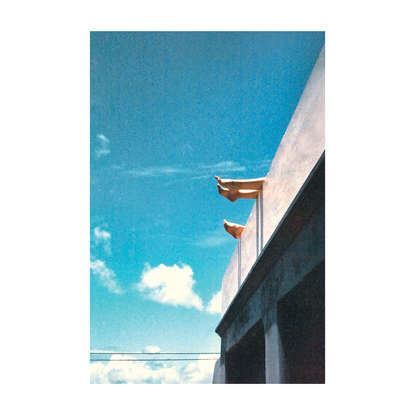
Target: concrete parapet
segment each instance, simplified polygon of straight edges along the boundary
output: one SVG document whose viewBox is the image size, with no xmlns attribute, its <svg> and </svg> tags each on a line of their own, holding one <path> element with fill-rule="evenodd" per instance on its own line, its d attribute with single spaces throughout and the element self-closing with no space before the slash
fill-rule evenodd
<svg viewBox="0 0 415 415">
<path fill-rule="evenodd" d="M 221 358 L 216 362 L 213 383 L 324 383 L 325 375 L 325 300 L 325 152 L 324 131 L 325 51 L 323 47 L 273 161 L 265 182 L 248 219 L 243 233 L 232 256 L 222 282 L 222 318 L 216 330 L 221 338 Z"/>
<path fill-rule="evenodd" d="M 234 252 L 222 282 L 222 314 L 224 314 L 275 230 L 323 153 L 325 148 L 325 48 L 323 47 L 284 136 L 279 146 L 262 189 L 248 219 L 243 233 Z"/>
</svg>

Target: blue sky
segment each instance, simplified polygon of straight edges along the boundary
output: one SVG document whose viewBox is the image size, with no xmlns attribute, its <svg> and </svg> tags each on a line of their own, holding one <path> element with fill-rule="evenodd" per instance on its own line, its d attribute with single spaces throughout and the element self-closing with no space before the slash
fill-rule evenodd
<svg viewBox="0 0 415 415">
<path fill-rule="evenodd" d="M 191 4 L 148 2 L 125 2 L 119 7 L 91 1 L 68 5 L 55 3 L 53 9 L 57 17 L 64 15 L 65 19 L 52 18 L 49 4 L 27 3 L 22 14 L 22 3 L 8 2 L 2 27 L 8 36 L 2 47 L 2 70 L 3 126 L 2 159 L 3 178 L 2 231 L 4 238 L 2 262 L 2 326 L 6 341 L 2 342 L 4 378 L 8 379 L 3 400 L 25 414 L 37 405 L 46 413 L 56 413 L 63 403 L 67 411 L 79 409 L 79 402 L 92 413 L 113 413 L 148 407 L 169 411 L 174 404 L 184 413 L 197 410 L 208 411 L 214 406 L 236 411 L 257 410 L 258 398 L 293 413 L 316 412 L 329 415 L 340 401 L 345 411 L 354 412 L 356 403 L 370 411 L 406 413 L 412 404 L 413 343 L 412 328 L 414 279 L 409 277 L 413 268 L 413 208 L 413 153 L 410 149 L 415 90 L 412 51 L 412 14 L 382 4 L 374 11 L 372 2 L 356 2 L 340 11 L 336 3 L 312 2 L 255 3 L 253 7 L 236 7 L 232 2 Z M 88 345 L 88 324 L 89 290 L 85 279 L 88 239 L 83 236 L 88 226 L 89 174 L 88 128 L 89 36 L 90 29 L 181 29 L 325 29 L 327 34 L 326 131 L 331 162 L 327 166 L 327 343 L 329 384 L 322 388 L 302 388 L 303 399 L 297 399 L 297 389 L 278 388 L 271 395 L 268 388 L 255 388 L 255 398 L 240 399 L 240 388 L 225 387 L 167 388 L 160 394 L 159 388 L 138 389 L 89 387 L 85 381 L 85 349 Z M 91 348 L 112 345 L 118 323 L 128 325 L 129 307 L 140 307 L 145 315 L 144 299 L 137 295 L 121 305 L 123 295 L 111 295 L 103 305 L 121 320 L 100 334 L 96 329 L 104 320 L 96 306 L 91 308 Z M 116 209 L 108 210 L 97 226 L 110 231 L 112 255 L 98 256 L 112 270 L 123 258 L 117 255 Z M 110 154 L 94 161 L 94 172 L 112 166 L 118 136 L 108 134 Z M 106 296 L 106 289 L 91 275 L 91 300 Z M 194 273 L 194 290 L 205 300 L 211 295 L 200 290 L 204 276 Z M 105 134 L 92 118 L 91 148 L 97 149 L 96 134 Z M 126 276 L 117 271 L 116 277 L 128 296 L 132 289 Z M 145 256 L 136 262 L 135 282 L 140 279 Z M 123 368 L 110 379 L 138 373 Z M 221 206 L 233 215 L 238 203 Z M 176 307 L 165 305 L 160 320 Z M 149 338 L 130 347 L 157 343 Z M 400 351 L 382 365 L 398 344 Z M 201 324 L 191 329 L 196 340 Z M 284 107 L 275 105 L 275 114 L 282 114 Z M 30 350 L 32 359 L 18 359 Z M 256 151 L 252 146 L 245 146 L 245 151 Z M 194 314 L 203 323 L 203 313 Z M 101 378 L 108 382 L 109 370 Z M 344 401 L 345 393 L 355 398 Z M 127 346 L 119 342 L 119 351 Z M 90 212 L 99 216 L 96 207 Z M 92 199 L 98 191 L 91 189 Z M 189 395 L 197 398 L 189 403 Z"/>
<path fill-rule="evenodd" d="M 240 200 L 233 204 L 218 194 L 214 176 L 245 179 L 265 176 L 324 42 L 324 32 L 91 32 L 90 201 L 91 274 L 90 285 L 90 351 L 142 352 L 147 351 L 176 352 L 220 352 L 220 338 L 214 331 L 221 317 L 217 306 L 222 279 L 237 242 L 223 228 L 223 218 L 244 225 L 253 206 L 254 200 Z M 91 368 L 91 383 L 211 383 L 212 361 L 154 363 L 136 362 L 92 363 Z"/>
</svg>

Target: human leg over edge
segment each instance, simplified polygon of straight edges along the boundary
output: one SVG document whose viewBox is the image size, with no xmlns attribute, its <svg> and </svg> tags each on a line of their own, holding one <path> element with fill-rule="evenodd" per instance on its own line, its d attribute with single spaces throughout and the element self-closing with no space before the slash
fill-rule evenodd
<svg viewBox="0 0 415 415">
<path fill-rule="evenodd" d="M 239 190 L 243 189 L 248 190 L 261 190 L 263 184 L 266 178 L 261 178 L 245 180 L 222 179 L 218 176 L 214 176 L 220 185 L 230 190 Z"/>
</svg>

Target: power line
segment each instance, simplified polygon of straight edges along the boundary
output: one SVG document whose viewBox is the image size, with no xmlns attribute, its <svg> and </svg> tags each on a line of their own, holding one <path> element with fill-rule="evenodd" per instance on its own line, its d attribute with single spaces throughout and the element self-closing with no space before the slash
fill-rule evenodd
<svg viewBox="0 0 415 415">
<path fill-rule="evenodd" d="M 90 359 L 90 361 L 99 361 L 106 362 L 123 361 L 121 362 L 131 361 L 135 362 L 142 361 L 151 361 L 155 362 L 160 361 L 178 361 L 203 360 L 218 360 L 215 358 L 207 358 L 203 359 L 191 358 L 181 358 L 179 359 L 174 358 L 170 359 Z"/>
<path fill-rule="evenodd" d="M 199 352 L 201 353 L 193 352 L 186 353 L 182 352 L 156 352 L 152 353 L 146 352 L 120 352 L 112 351 L 110 352 L 90 352 L 90 354 L 95 354 L 93 355 L 100 354 L 120 354 L 127 355 L 125 354 L 132 355 L 197 355 L 204 355 L 208 354 L 209 355 L 214 354 L 218 355 L 221 353 L 207 352 Z"/>
</svg>

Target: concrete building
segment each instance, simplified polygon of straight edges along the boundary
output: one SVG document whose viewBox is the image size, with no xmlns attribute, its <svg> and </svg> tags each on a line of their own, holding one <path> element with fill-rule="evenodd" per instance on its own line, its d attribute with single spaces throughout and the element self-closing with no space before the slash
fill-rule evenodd
<svg viewBox="0 0 415 415">
<path fill-rule="evenodd" d="M 325 375 L 325 51 L 323 47 L 273 161 L 265 182 L 239 240 L 222 282 L 222 317 L 216 329 L 217 334 L 221 337 L 221 356 L 215 364 L 213 383 L 325 383 Z"/>
</svg>

